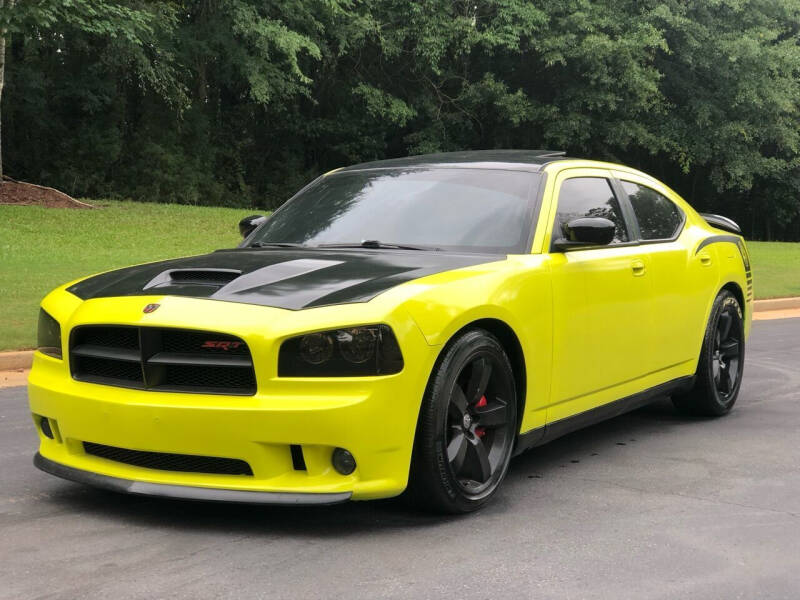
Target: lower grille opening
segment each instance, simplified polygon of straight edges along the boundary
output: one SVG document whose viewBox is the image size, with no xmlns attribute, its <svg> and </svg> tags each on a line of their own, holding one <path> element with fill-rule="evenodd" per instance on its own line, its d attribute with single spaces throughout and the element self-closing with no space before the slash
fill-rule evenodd
<svg viewBox="0 0 800 600">
<path fill-rule="evenodd" d="M 132 450 L 88 442 L 83 442 L 84 449 L 87 454 L 114 461 L 134 466 L 165 471 L 231 475 L 254 475 L 248 463 L 238 459 L 143 451 Z"/>
<path fill-rule="evenodd" d="M 302 446 L 293 444 L 294 445 L 290 445 L 291 456 L 294 470 L 301 471 L 306 471 L 307 469 L 302 449 Z"/>
</svg>

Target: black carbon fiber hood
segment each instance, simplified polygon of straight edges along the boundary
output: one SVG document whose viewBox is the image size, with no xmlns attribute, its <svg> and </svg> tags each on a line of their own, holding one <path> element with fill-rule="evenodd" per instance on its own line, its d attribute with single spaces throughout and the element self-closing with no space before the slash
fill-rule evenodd
<svg viewBox="0 0 800 600">
<path fill-rule="evenodd" d="M 261 305 L 295 310 L 328 305 L 368 301 L 377 295 L 399 284 L 428 275 L 478 264 L 503 260 L 502 256 L 423 251 L 355 249 L 265 249 L 220 250 L 206 255 L 170 260 L 125 268 L 87 278 L 69 287 L 68 291 L 83 299 L 106 297 L 149 295 L 185 296 Z"/>
</svg>

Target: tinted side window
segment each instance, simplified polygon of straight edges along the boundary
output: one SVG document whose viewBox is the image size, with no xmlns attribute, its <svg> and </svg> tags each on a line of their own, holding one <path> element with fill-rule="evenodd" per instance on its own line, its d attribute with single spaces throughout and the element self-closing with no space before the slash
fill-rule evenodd
<svg viewBox="0 0 800 600">
<path fill-rule="evenodd" d="M 616 226 L 615 236 L 611 244 L 629 241 L 628 233 L 619 203 L 607 179 L 598 177 L 580 177 L 566 180 L 562 185 L 559 193 L 557 215 L 554 225 L 553 240 L 565 237 L 564 226 L 571 220 L 581 217 L 601 217 L 611 220 Z"/>
<path fill-rule="evenodd" d="M 683 222 L 683 214 L 675 204 L 663 195 L 650 188 L 626 181 L 621 181 L 622 186 L 628 195 L 640 229 L 642 239 L 647 240 L 669 239 L 675 235 Z"/>
</svg>

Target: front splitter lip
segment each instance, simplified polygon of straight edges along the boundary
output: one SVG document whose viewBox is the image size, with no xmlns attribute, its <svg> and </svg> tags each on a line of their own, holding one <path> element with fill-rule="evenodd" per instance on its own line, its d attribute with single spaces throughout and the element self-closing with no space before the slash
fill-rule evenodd
<svg viewBox="0 0 800 600">
<path fill-rule="evenodd" d="M 117 492 L 154 497 L 202 501 L 278 505 L 296 505 L 321 506 L 338 504 L 350 500 L 352 492 L 328 493 L 265 492 L 244 490 L 235 490 L 143 482 L 103 475 L 64 465 L 46 458 L 37 452 L 33 461 L 35 466 L 45 472 L 72 481 Z"/>
</svg>

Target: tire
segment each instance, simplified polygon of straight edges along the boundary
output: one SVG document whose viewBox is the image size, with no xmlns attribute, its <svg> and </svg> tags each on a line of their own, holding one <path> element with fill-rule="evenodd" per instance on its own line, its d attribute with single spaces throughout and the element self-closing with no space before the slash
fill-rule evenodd
<svg viewBox="0 0 800 600">
<path fill-rule="evenodd" d="M 715 299 L 704 338 L 693 387 L 686 393 L 673 396 L 672 400 L 677 409 L 688 414 L 717 417 L 727 414 L 734 406 L 740 390 L 745 356 L 744 323 L 741 307 L 736 297 L 729 290 L 722 290 Z"/>
<path fill-rule="evenodd" d="M 406 497 L 417 507 L 432 511 L 454 514 L 470 512 L 482 507 L 495 493 L 507 473 L 517 428 L 517 401 L 514 377 L 510 361 L 498 340 L 486 330 L 473 329 L 459 336 L 446 347 L 431 375 L 421 407 Z"/>
</svg>

